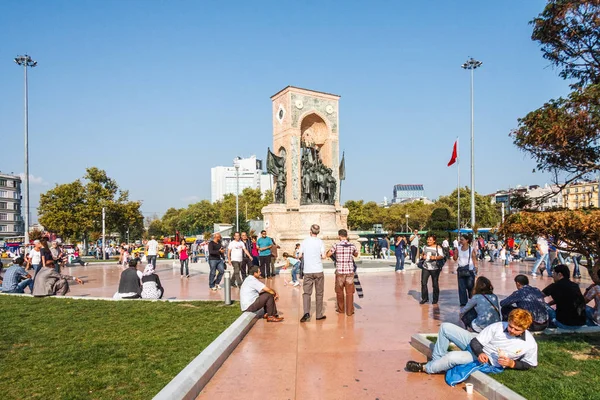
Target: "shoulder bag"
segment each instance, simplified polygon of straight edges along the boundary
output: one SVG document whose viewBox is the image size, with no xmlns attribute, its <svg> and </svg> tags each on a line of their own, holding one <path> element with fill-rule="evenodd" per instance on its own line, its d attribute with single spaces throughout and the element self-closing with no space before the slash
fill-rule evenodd
<svg viewBox="0 0 600 400">
<path fill-rule="evenodd" d="M 499 310 L 498 309 L 488 297 L 484 294 L 483 295 L 483 296 L 492 306 L 498 314 L 500 318 L 500 320 L 502 320 L 502 316 Z"/>
<path fill-rule="evenodd" d="M 471 247 L 469 245 L 469 258 L 468 262 L 466 266 L 459 266 L 457 269 L 457 274 L 458 278 L 467 278 L 471 277 L 471 272 L 469 268 L 471 259 L 472 251 Z M 458 250 L 460 256 L 460 247 Z"/>
</svg>

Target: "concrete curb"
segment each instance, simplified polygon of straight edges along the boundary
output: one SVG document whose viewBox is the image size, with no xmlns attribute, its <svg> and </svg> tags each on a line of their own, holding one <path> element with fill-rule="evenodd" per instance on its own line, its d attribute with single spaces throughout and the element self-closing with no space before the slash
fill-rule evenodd
<svg viewBox="0 0 600 400">
<path fill-rule="evenodd" d="M 527 399 L 482 372 L 476 371 L 465 381 L 473 384 L 475 390 L 488 399 L 495 400 L 525 400 Z M 426 338 L 429 336 L 437 336 L 437 334 L 416 334 L 411 337 L 411 344 L 415 349 L 430 358 L 435 344 Z"/>
<path fill-rule="evenodd" d="M 67 299 L 72 300 L 91 300 L 114 301 L 122 301 L 127 302 L 131 301 L 138 302 L 140 301 L 153 302 L 214 302 L 217 300 L 199 299 L 140 299 L 142 298 L 134 299 L 115 299 L 111 297 L 104 297 L 82 296 L 38 296 L 37 298 Z M 35 297 L 28 293 L 4 293 L 0 292 L 0 295 L 8 296 L 31 297 Z M 238 301 L 234 301 L 234 303 L 239 303 Z"/>
<path fill-rule="evenodd" d="M 156 400 L 192 400 L 196 398 L 205 386 L 259 318 L 256 314 L 249 312 L 245 312 L 203 351 L 160 391 L 153 399 Z"/>
</svg>

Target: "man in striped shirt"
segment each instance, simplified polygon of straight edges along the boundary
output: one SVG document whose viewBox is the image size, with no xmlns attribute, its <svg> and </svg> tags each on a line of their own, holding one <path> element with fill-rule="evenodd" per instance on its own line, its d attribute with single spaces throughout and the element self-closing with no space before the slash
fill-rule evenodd
<svg viewBox="0 0 600 400">
<path fill-rule="evenodd" d="M 336 265 L 335 280 L 335 290 L 337 299 L 336 312 L 341 313 L 345 310 L 347 317 L 354 314 L 353 294 L 355 290 L 354 281 L 354 257 L 359 255 L 357 248 L 352 244 L 348 242 L 348 235 L 347 230 L 342 229 L 338 231 L 340 242 L 333 245 L 331 249 L 327 252 L 327 257 L 335 256 L 334 260 Z"/>
</svg>

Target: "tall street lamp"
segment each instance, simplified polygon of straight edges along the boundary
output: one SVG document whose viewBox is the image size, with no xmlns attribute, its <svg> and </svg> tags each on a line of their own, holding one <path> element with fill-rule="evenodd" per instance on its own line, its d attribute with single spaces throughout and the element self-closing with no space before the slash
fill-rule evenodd
<svg viewBox="0 0 600 400">
<path fill-rule="evenodd" d="M 461 67 L 464 69 L 471 71 L 471 228 L 473 229 L 475 225 L 475 204 L 474 171 L 474 89 L 473 91 L 474 83 L 474 70 L 481 66 L 483 63 L 472 58 L 469 58 Z"/>
<path fill-rule="evenodd" d="M 26 54 L 22 56 L 17 56 L 14 60 L 19 66 L 23 66 L 24 70 L 24 139 L 25 157 L 24 164 L 25 162 L 24 183 L 24 200 L 25 205 L 24 216 L 24 240 L 26 248 L 29 246 L 29 234 L 28 230 L 29 226 L 29 191 L 29 173 L 28 150 L 28 81 L 27 68 L 38 66 L 36 61 Z"/>
<path fill-rule="evenodd" d="M 406 222 L 406 232 L 409 232 L 408 223 L 409 214 L 405 214 Z"/>
<path fill-rule="evenodd" d="M 240 229 L 239 224 L 239 175 L 240 161 L 240 157 L 236 157 L 233 161 L 236 172 L 236 230 L 238 233 Z"/>
</svg>

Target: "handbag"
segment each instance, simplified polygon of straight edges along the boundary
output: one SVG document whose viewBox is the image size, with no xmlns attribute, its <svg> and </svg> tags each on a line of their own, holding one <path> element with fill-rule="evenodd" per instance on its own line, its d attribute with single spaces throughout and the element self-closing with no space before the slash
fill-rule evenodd
<svg viewBox="0 0 600 400">
<path fill-rule="evenodd" d="M 444 254 L 442 259 L 440 259 L 436 260 L 436 266 L 438 269 L 442 269 L 444 266 L 446 262 L 446 258 Z M 437 244 L 436 247 L 436 252 L 439 246 Z M 438 254 L 439 256 L 439 251 Z"/>
<path fill-rule="evenodd" d="M 459 266 L 457 269 L 457 274 L 458 278 L 470 278 L 471 276 L 471 272 L 469 266 L 470 264 L 472 251 L 470 245 L 469 248 L 469 259 L 467 265 L 468 266 Z"/>
</svg>

